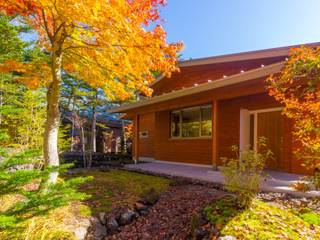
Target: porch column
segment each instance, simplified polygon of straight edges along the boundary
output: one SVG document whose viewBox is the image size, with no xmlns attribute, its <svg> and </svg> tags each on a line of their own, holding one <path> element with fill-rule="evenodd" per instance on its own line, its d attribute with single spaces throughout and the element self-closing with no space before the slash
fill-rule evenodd
<svg viewBox="0 0 320 240">
<path fill-rule="evenodd" d="M 217 123 L 218 115 L 217 117 L 218 111 L 218 102 L 215 98 L 212 103 L 212 161 L 213 169 L 216 170 L 217 170 L 218 158 L 218 132 Z"/>
<path fill-rule="evenodd" d="M 137 163 L 139 159 L 139 115 L 137 115 L 139 114 L 135 115 L 134 122 L 134 152 L 133 159 L 135 163 Z"/>
</svg>

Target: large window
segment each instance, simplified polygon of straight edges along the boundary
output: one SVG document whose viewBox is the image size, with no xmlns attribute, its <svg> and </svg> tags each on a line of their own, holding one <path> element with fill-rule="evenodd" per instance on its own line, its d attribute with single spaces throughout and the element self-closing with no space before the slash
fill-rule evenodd
<svg viewBox="0 0 320 240">
<path fill-rule="evenodd" d="M 203 105 L 205 106 L 200 106 L 189 108 L 179 110 L 171 112 L 171 138 L 185 138 L 206 137 L 210 137 L 212 134 L 212 109 L 211 105 Z"/>
</svg>

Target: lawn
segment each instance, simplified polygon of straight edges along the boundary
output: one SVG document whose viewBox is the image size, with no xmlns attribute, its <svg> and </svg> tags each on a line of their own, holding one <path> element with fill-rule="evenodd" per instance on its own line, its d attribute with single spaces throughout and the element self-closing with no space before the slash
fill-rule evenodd
<svg viewBox="0 0 320 240">
<path fill-rule="evenodd" d="M 117 207 L 125 205 L 132 204 L 138 200 L 140 196 L 146 193 L 153 188 L 156 192 L 160 193 L 166 190 L 171 182 L 170 180 L 158 177 L 125 171 L 119 170 L 113 170 L 105 172 L 97 171 L 92 171 L 80 174 L 76 174 L 76 176 L 92 176 L 93 180 L 82 185 L 79 190 L 86 193 L 91 196 L 83 203 L 89 207 L 93 215 L 100 212 L 105 211 L 103 212 L 109 211 Z"/>
<path fill-rule="evenodd" d="M 320 239 L 320 226 L 314 224 L 320 219 L 320 215 L 309 213 L 309 215 L 300 215 L 294 211 L 286 210 L 280 208 L 263 202 L 259 200 L 254 200 L 251 207 L 247 209 L 242 209 L 238 206 L 233 197 L 228 197 L 215 202 L 208 206 L 205 210 L 206 216 L 215 227 L 220 230 L 222 235 L 231 235 L 237 237 L 237 239 L 244 239 L 251 240 L 258 239 L 262 240 L 275 239 L 290 239 L 294 240 L 311 239 Z"/>
<path fill-rule="evenodd" d="M 147 192 L 152 188 L 159 193 L 165 191 L 169 186 L 171 181 L 163 178 L 119 170 L 112 170 L 104 172 L 95 170 L 74 174 L 69 174 L 63 177 L 69 178 L 76 176 L 92 176 L 93 180 L 82 185 L 79 190 L 88 194 L 89 198 L 82 202 L 72 202 L 69 206 L 61 207 L 52 211 L 48 215 L 35 217 L 21 224 L 21 229 L 17 231 L 17 229 L 12 230 L 8 229 L 0 231 L 0 239 L 3 240 L 21 239 L 26 240 L 59 240 L 63 239 L 70 240 L 76 239 L 71 232 L 85 219 L 89 216 L 95 215 L 100 212 L 107 212 L 112 210 L 113 208 L 127 204 L 133 203 L 140 198 L 140 196 Z M 0 211 L 15 201 L 19 199 L 17 196 L 7 196 L 4 198 L 0 199 Z"/>
</svg>

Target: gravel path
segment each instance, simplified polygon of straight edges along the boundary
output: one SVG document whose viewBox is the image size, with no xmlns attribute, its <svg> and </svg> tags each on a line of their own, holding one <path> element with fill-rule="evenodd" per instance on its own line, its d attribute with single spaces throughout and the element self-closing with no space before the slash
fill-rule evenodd
<svg viewBox="0 0 320 240">
<path fill-rule="evenodd" d="M 108 237 L 104 239 L 117 240 L 167 240 L 171 239 L 178 240 L 187 239 L 191 228 L 191 220 L 194 215 L 201 213 L 204 206 L 214 200 L 225 196 L 225 192 L 218 191 L 204 186 L 196 185 L 183 185 L 179 186 L 173 186 L 166 193 L 162 194 L 158 202 L 154 206 L 149 209 L 149 213 L 145 216 L 141 216 L 131 224 L 123 227 L 120 232 L 112 236 Z"/>
</svg>

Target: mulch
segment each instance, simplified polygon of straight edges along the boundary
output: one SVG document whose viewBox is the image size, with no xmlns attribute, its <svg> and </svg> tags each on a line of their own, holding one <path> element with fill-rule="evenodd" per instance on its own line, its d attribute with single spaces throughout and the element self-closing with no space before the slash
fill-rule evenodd
<svg viewBox="0 0 320 240">
<path fill-rule="evenodd" d="M 201 214 L 205 206 L 214 200 L 224 197 L 227 193 L 203 186 L 198 185 L 181 185 L 177 186 L 173 186 L 166 192 L 161 195 L 159 201 L 149 209 L 148 215 L 144 216 L 139 216 L 132 224 L 124 226 L 119 233 L 104 238 L 110 240 L 170 240 L 168 239 L 174 240 L 187 239 L 191 231 L 191 223 L 193 216 Z"/>
</svg>

